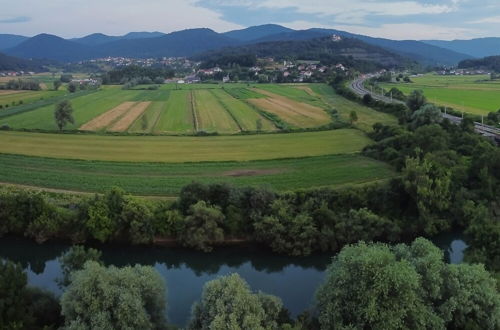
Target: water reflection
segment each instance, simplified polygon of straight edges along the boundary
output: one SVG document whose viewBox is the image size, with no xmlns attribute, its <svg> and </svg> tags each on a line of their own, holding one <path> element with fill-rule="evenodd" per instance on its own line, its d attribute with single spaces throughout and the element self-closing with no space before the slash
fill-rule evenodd
<svg viewBox="0 0 500 330">
<path fill-rule="evenodd" d="M 167 283 L 168 306 L 168 317 L 171 322 L 181 326 L 185 324 L 189 317 L 192 304 L 200 298 L 203 285 L 214 278 L 231 273 L 239 273 L 249 284 L 253 290 L 260 290 L 280 297 L 293 316 L 297 315 L 312 306 L 314 294 L 324 277 L 324 272 L 333 255 L 318 255 L 306 257 L 293 257 L 281 256 L 257 249 L 221 248 L 209 254 L 177 248 L 145 247 L 135 247 L 116 245 L 97 245 L 93 247 L 102 251 L 103 259 L 106 265 L 124 266 L 137 264 L 154 266 L 164 278 Z M 55 280 L 60 276 L 61 270 L 58 258 L 71 246 L 57 241 L 39 245 L 30 240 L 19 238 L 1 238 L 0 243 L 0 258 L 8 259 L 21 264 L 27 272 L 29 284 L 45 288 L 57 294 L 62 293 Z M 436 236 L 432 241 L 443 250 L 447 261 L 453 263 L 461 263 L 466 246 L 463 233 L 453 232 Z"/>
<path fill-rule="evenodd" d="M 297 258 L 277 255 L 258 249 L 222 248 L 208 254 L 190 250 L 154 247 L 135 247 L 115 245 L 99 245 L 94 247 L 101 250 L 106 265 L 124 266 L 138 264 L 154 266 L 166 280 L 168 291 L 168 314 L 170 321 L 178 325 L 184 325 L 190 314 L 192 304 L 199 299 L 204 284 L 208 281 L 220 276 L 235 272 L 241 275 L 254 290 L 259 290 L 279 296 L 294 316 L 312 306 L 314 292 L 323 279 L 325 270 L 331 259 L 331 255 L 320 255 Z M 70 247 L 66 244 L 52 242 L 48 244 L 39 245 L 30 240 L 15 238 L 2 238 L 0 242 L 0 257 L 20 263 L 27 270 L 29 283 L 36 286 L 40 286 L 59 294 L 62 292 L 55 282 L 61 271 L 57 258 Z"/>
</svg>

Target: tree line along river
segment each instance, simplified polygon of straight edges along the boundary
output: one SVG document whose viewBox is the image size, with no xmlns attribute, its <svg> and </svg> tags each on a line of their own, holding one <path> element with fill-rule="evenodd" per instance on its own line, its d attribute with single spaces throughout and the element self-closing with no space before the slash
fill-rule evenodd
<svg viewBox="0 0 500 330">
<path fill-rule="evenodd" d="M 285 307 L 295 316 L 312 307 L 316 290 L 323 280 L 325 271 L 332 258 L 332 254 L 323 254 L 304 257 L 291 257 L 273 254 L 268 251 L 255 248 L 220 248 L 208 254 L 191 250 L 173 248 L 108 245 L 92 246 L 102 251 L 102 259 L 106 265 L 124 266 L 137 264 L 153 266 L 165 280 L 167 285 L 167 311 L 169 322 L 183 327 L 190 315 L 192 304 L 200 298 L 203 286 L 206 282 L 223 275 L 238 273 L 247 281 L 253 290 L 275 295 L 282 299 Z M 40 245 L 24 238 L 5 237 L 0 240 L 0 259 L 5 259 L 20 263 L 28 274 L 28 281 L 30 285 L 46 289 L 58 295 L 62 292 L 55 280 L 61 277 L 61 269 L 58 259 L 71 245 L 55 241 Z M 453 263 L 460 263 L 463 259 L 463 252 L 467 246 L 462 233 L 454 232 L 437 236 L 432 241 L 443 250 L 447 261 Z"/>
</svg>

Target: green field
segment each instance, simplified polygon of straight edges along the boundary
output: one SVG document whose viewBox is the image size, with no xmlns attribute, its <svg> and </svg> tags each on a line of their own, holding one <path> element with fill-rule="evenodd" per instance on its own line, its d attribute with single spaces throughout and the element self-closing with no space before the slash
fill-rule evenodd
<svg viewBox="0 0 500 330">
<path fill-rule="evenodd" d="M 238 125 L 243 131 L 257 131 L 257 121 L 261 120 L 260 121 L 262 126 L 260 130 L 267 131 L 272 131 L 276 129 L 273 123 L 263 117 L 247 104 L 233 97 L 224 90 L 211 90 L 212 95 L 214 95 L 222 106 L 227 110 Z"/>
<path fill-rule="evenodd" d="M 235 133 L 240 130 L 237 124 L 228 112 L 217 99 L 209 90 L 197 90 L 193 92 L 196 115 L 198 123 L 198 130 L 210 133 L 216 132 L 225 133 Z"/>
<path fill-rule="evenodd" d="M 54 96 L 58 96 L 62 95 L 67 92 L 62 89 L 58 91 L 23 91 L 11 94 L 1 93 L 6 91 L 0 90 L 0 103 L 5 109 L 8 104 L 10 108 L 14 102 L 17 106 L 21 100 L 23 104 L 29 104 L 40 100 L 41 99 L 45 99 L 50 98 Z"/>
<path fill-rule="evenodd" d="M 380 85 L 386 89 L 396 87 L 408 95 L 411 91 L 419 89 L 423 91 L 428 100 L 439 105 L 446 106 L 469 113 L 479 115 L 484 115 L 490 112 L 500 110 L 500 81 L 493 81 L 489 80 L 489 76 L 484 75 L 468 76 L 442 76 L 433 74 L 429 74 L 419 77 L 411 77 L 412 83 L 388 83 Z"/>
<path fill-rule="evenodd" d="M 186 162 L 213 161 L 242 161 L 316 156 L 334 154 L 355 153 L 371 142 L 362 132 L 354 129 L 339 129 L 341 130 L 300 133 L 223 136 L 198 137 L 156 136 L 113 136 L 82 134 L 51 134 L 24 132 L 12 132 L 4 131 L 0 132 L 0 153 L 17 154 L 46 157 L 76 159 L 114 161 L 147 162 L 173 162 L 177 163 Z"/>
<path fill-rule="evenodd" d="M 134 194 L 151 196 L 155 195 L 166 196 L 177 194 L 183 186 L 194 181 L 207 183 L 225 182 L 240 186 L 257 186 L 266 185 L 279 190 L 304 189 L 316 187 L 362 184 L 393 177 L 397 174 L 386 164 L 354 154 L 291 159 L 242 162 L 220 162 L 175 164 L 161 163 L 132 163 L 87 161 L 45 158 L 0 154 L 0 182 L 6 183 L 85 192 L 102 192 L 114 186 L 119 186 Z"/>
<path fill-rule="evenodd" d="M 155 129 L 156 132 L 171 133 L 190 134 L 194 132 L 194 127 L 193 110 L 191 104 L 191 92 L 182 90 L 183 91 L 171 91 L 170 96 L 166 104 L 166 108 L 161 114 Z"/>
<path fill-rule="evenodd" d="M 166 102 L 160 102 L 152 102 L 151 104 L 140 118 L 129 128 L 129 132 L 134 133 L 152 133 L 154 132 L 158 122 L 161 115 L 165 110 L 166 106 Z"/>
</svg>

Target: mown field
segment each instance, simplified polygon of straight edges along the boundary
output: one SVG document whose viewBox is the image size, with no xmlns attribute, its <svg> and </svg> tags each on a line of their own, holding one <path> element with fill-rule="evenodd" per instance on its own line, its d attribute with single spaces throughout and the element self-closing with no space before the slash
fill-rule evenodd
<svg viewBox="0 0 500 330">
<path fill-rule="evenodd" d="M 268 186 L 278 190 L 306 189 L 314 187 L 337 186 L 368 183 L 393 177 L 397 174 L 386 164 L 356 154 L 346 155 L 334 155 L 304 158 L 242 162 L 215 162 L 174 164 L 162 163 L 139 163 L 88 161 L 56 159 L 0 154 L 0 182 L 14 184 L 84 192 L 102 192 L 114 186 L 118 186 L 134 194 L 148 196 L 169 196 L 178 194 L 182 186 L 194 181 L 207 183 L 224 182 L 239 186 Z"/>
<path fill-rule="evenodd" d="M 448 106 L 460 111 L 478 115 L 485 115 L 490 112 L 500 110 L 500 81 L 491 81 L 488 75 L 460 76 L 441 76 L 433 74 L 430 74 L 419 77 L 411 77 L 412 83 L 387 83 L 381 85 L 386 89 L 396 87 L 408 95 L 412 91 L 418 89 L 423 90 L 425 95 L 430 101 L 439 105 Z"/>
<path fill-rule="evenodd" d="M 105 86 L 98 91 L 69 94 L 65 91 L 50 91 L 11 93 L 0 94 L 0 102 L 17 102 L 24 97 L 23 104 L 0 110 L 0 125 L 7 125 L 13 129 L 21 129 L 53 131 L 57 130 L 53 112 L 56 103 L 68 98 L 72 103 L 73 109 L 74 124 L 68 124 L 64 129 L 100 132 L 115 132 L 164 135 L 191 135 L 200 133 L 235 134 L 242 132 L 272 132 L 283 128 L 294 129 L 315 128 L 324 126 L 336 120 L 330 114 L 334 108 L 341 114 L 340 119 L 347 122 L 350 110 L 356 110 L 360 119 L 356 125 L 366 131 L 377 121 L 392 123 L 389 116 L 358 105 L 335 94 L 329 86 L 322 84 L 295 84 L 286 85 L 264 84 L 235 84 L 219 85 L 215 84 L 175 85 L 162 85 L 158 90 L 150 90 L 139 88 L 124 91 L 118 86 Z"/>
<path fill-rule="evenodd" d="M 269 159 L 306 157 L 323 155 L 353 153 L 358 152 L 371 141 L 361 131 L 353 129 L 341 129 L 339 130 L 299 133 L 222 136 L 196 137 L 166 136 L 115 136 L 80 134 L 55 134 L 0 131 L 0 153 L 17 154 L 57 158 L 114 161 L 145 162 L 171 162 L 175 163 L 209 161 L 243 161 Z"/>
</svg>

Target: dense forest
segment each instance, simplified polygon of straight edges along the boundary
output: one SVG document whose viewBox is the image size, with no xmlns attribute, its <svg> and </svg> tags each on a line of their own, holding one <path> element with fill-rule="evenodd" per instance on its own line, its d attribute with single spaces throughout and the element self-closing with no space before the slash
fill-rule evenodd
<svg viewBox="0 0 500 330">
<path fill-rule="evenodd" d="M 478 69 L 491 70 L 495 72 L 500 72 L 500 56 L 489 56 L 491 57 L 487 57 L 480 59 L 470 59 L 462 61 L 459 63 L 458 67 L 461 68 L 465 69 L 470 68 Z"/>
<path fill-rule="evenodd" d="M 105 73 L 101 77 L 103 84 L 124 84 L 132 80 L 139 80 L 144 81 L 145 84 L 152 83 L 156 80 L 159 81 L 156 83 L 163 83 L 166 78 L 174 77 L 175 73 L 173 70 L 161 68 L 149 67 L 143 67 L 132 65 L 114 69 Z"/>
<path fill-rule="evenodd" d="M 289 41 L 279 41 L 267 42 L 223 49 L 202 54 L 193 57 L 193 60 L 203 61 L 207 65 L 217 63 L 222 66 L 229 61 L 233 63 L 246 62 L 250 59 L 249 54 L 259 58 L 272 57 L 278 60 L 315 60 L 324 62 L 327 65 L 341 63 L 356 70 L 364 72 L 371 72 L 382 68 L 405 67 L 411 64 L 409 60 L 386 50 L 372 45 L 367 44 L 359 40 L 346 38 L 339 41 L 335 41 L 328 37 L 316 39 Z"/>
</svg>

